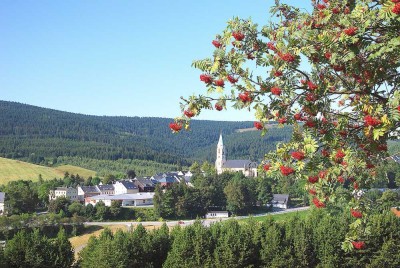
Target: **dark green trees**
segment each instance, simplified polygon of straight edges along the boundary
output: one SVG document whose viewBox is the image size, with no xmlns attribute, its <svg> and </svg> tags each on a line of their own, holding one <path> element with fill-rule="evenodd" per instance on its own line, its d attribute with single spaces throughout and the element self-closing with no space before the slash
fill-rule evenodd
<svg viewBox="0 0 400 268">
<path fill-rule="evenodd" d="M 4 267 L 39 268 L 46 267 L 50 268 L 63 267 L 71 267 L 74 260 L 73 251 L 70 243 L 68 240 L 64 230 L 60 230 L 60 231 L 55 239 L 50 239 L 40 234 L 38 230 L 33 231 L 32 233 L 21 231 L 14 236 L 14 238 L 8 241 L 4 250 L 3 263 Z M 0 262 L 0 268 L 2 263 Z"/>
</svg>

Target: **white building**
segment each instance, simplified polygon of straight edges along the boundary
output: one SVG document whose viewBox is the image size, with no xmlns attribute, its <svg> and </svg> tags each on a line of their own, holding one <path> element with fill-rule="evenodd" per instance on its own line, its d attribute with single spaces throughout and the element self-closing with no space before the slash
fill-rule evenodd
<svg viewBox="0 0 400 268">
<path fill-rule="evenodd" d="M 132 182 L 130 181 L 121 180 L 123 181 L 117 181 L 114 185 L 114 189 L 115 195 L 126 194 L 131 194 L 138 193 L 139 191 L 138 187 Z"/>
<path fill-rule="evenodd" d="M 0 215 L 4 215 L 5 213 L 5 194 L 4 192 L 0 192 Z"/>
<path fill-rule="evenodd" d="M 84 198 L 90 197 L 92 196 L 101 194 L 97 187 L 95 186 L 78 186 L 78 200 L 82 202 L 86 199 Z"/>
<path fill-rule="evenodd" d="M 75 201 L 78 200 L 78 191 L 76 188 L 68 187 L 58 187 L 54 190 L 50 190 L 49 197 L 49 201 L 54 200 L 60 197 L 64 197 L 70 199 L 71 201 Z"/>
<path fill-rule="evenodd" d="M 150 192 L 142 192 L 140 193 L 130 194 L 108 195 L 98 195 L 86 198 L 85 201 L 85 205 L 92 204 L 93 206 L 97 204 L 97 203 L 101 201 L 107 206 L 111 206 L 112 201 L 120 201 L 122 206 L 136 206 L 134 207 L 141 206 L 141 207 L 146 206 L 153 205 L 153 201 L 154 193 Z"/>
<path fill-rule="evenodd" d="M 217 146 L 217 152 L 215 166 L 217 173 L 220 174 L 225 171 L 242 172 L 245 176 L 250 177 L 256 177 L 257 175 L 257 170 L 258 164 L 249 160 L 226 160 L 226 151 L 224 146 L 223 144 L 222 135 L 221 133 Z"/>
<path fill-rule="evenodd" d="M 229 212 L 227 211 L 211 211 L 207 212 L 207 213 L 205 217 L 208 219 L 211 218 L 225 218 L 229 217 Z"/>
</svg>

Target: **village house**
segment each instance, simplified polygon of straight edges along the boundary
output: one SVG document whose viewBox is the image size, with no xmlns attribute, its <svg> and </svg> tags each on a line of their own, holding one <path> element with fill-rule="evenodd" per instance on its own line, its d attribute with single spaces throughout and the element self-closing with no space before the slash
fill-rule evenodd
<svg viewBox="0 0 400 268">
<path fill-rule="evenodd" d="M 5 194 L 4 192 L 0 192 L 0 215 L 4 215 L 5 213 Z"/>
<path fill-rule="evenodd" d="M 100 195 L 100 192 L 96 186 L 78 186 L 78 200 L 82 202 L 88 197 L 94 196 L 96 195 Z"/>
<path fill-rule="evenodd" d="M 249 160 L 227 160 L 226 157 L 226 151 L 223 142 L 222 135 L 221 133 L 217 146 L 217 153 L 215 165 L 216 170 L 218 174 L 220 174 L 225 171 L 241 172 L 247 177 L 256 177 L 257 175 L 257 170 L 258 164 Z"/>
<path fill-rule="evenodd" d="M 138 177 L 133 180 L 133 182 L 138 188 L 140 193 L 141 192 L 154 192 L 156 184 L 158 183 L 157 181 L 153 180 L 149 177 Z"/>
<path fill-rule="evenodd" d="M 273 198 L 271 202 L 272 207 L 274 208 L 287 209 L 289 205 L 289 195 L 287 194 L 273 194 Z"/>
<path fill-rule="evenodd" d="M 78 200 L 78 191 L 76 188 L 68 187 L 57 187 L 56 189 L 52 190 L 50 190 L 49 195 L 49 201 L 54 200 L 60 197 L 64 197 L 71 200 L 71 201 L 75 201 Z"/>
<path fill-rule="evenodd" d="M 110 184 L 99 184 L 101 185 L 96 185 L 97 190 L 101 193 L 100 194 L 112 195 L 116 193 L 115 192 L 114 185 Z"/>
<path fill-rule="evenodd" d="M 140 207 L 153 205 L 153 201 L 154 193 L 147 192 L 143 192 L 141 193 L 128 194 L 108 195 L 100 195 L 89 197 L 85 199 L 85 205 L 92 204 L 93 206 L 97 204 L 98 202 L 102 202 L 107 206 L 111 206 L 112 202 L 113 201 L 117 201 L 121 203 L 121 206 L 136 206 L 134 207 L 142 206 Z"/>
<path fill-rule="evenodd" d="M 132 194 L 140 192 L 138 188 L 133 182 L 125 180 L 120 180 L 122 181 L 118 181 L 114 184 L 115 194 L 115 195 L 124 194 Z"/>
</svg>

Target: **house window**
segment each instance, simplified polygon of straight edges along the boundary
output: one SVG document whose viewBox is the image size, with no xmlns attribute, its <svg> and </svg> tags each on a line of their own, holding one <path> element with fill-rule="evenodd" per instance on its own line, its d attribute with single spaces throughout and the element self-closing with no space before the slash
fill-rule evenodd
<svg viewBox="0 0 400 268">
<path fill-rule="evenodd" d="M 145 203 L 145 200 L 143 200 L 142 203 Z"/>
</svg>

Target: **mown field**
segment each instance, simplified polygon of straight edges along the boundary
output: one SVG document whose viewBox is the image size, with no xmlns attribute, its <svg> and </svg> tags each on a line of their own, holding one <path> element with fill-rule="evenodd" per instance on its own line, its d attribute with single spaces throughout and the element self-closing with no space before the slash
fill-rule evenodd
<svg viewBox="0 0 400 268">
<path fill-rule="evenodd" d="M 82 177 L 96 176 L 96 172 L 91 170 L 86 169 L 70 165 L 65 165 L 57 167 L 49 167 L 41 166 L 25 162 L 0 157 L 0 184 L 5 184 L 10 181 L 22 179 L 27 180 L 37 181 L 40 174 L 43 179 L 63 178 L 65 172 L 69 172 L 71 174 L 78 174 Z"/>
</svg>

